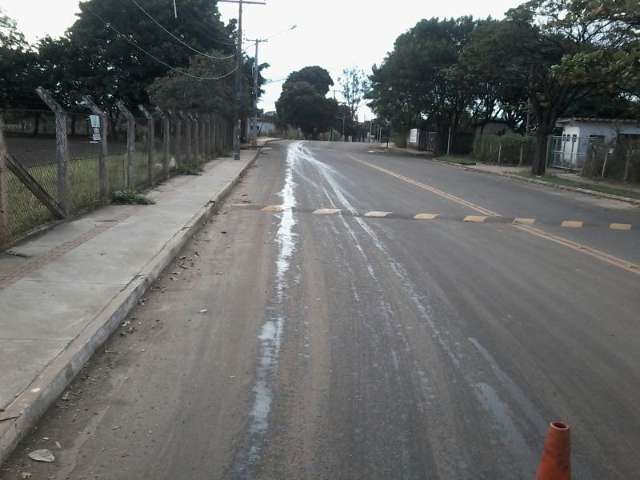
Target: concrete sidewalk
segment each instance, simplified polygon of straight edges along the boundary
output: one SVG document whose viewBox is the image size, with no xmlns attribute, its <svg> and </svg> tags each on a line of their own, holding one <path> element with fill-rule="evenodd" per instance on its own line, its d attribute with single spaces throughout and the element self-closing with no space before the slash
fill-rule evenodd
<svg viewBox="0 0 640 480">
<path fill-rule="evenodd" d="M 57 227 L 0 255 L 0 417 L 0 464 L 20 439 L 57 398 L 98 347 L 106 340 L 178 251 L 213 211 L 259 154 L 259 150 L 243 150 L 240 162 L 225 158 L 207 163 L 201 176 L 176 176 L 147 194 L 157 204 L 145 206 L 109 206 Z"/>
</svg>

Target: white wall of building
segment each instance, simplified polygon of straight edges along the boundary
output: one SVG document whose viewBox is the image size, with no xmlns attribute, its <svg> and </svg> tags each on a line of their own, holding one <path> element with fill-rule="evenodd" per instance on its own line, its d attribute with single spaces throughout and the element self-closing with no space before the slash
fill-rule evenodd
<svg viewBox="0 0 640 480">
<path fill-rule="evenodd" d="M 618 135 L 636 135 L 640 136 L 640 124 L 607 122 L 595 122 L 575 120 L 576 121 L 562 122 L 558 125 L 563 128 L 562 137 L 562 157 L 565 162 L 577 167 L 581 167 L 587 155 L 590 142 L 594 140 L 594 137 L 600 137 L 605 144 L 613 143 L 617 139 Z"/>
</svg>

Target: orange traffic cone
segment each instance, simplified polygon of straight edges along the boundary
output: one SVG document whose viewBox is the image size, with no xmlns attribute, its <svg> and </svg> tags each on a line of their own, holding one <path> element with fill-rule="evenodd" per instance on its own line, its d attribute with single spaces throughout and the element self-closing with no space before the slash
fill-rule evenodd
<svg viewBox="0 0 640 480">
<path fill-rule="evenodd" d="M 536 475 L 536 480 L 571 480 L 570 454 L 570 429 L 566 424 L 559 422 L 551 422 L 544 444 L 543 454 Z"/>
</svg>

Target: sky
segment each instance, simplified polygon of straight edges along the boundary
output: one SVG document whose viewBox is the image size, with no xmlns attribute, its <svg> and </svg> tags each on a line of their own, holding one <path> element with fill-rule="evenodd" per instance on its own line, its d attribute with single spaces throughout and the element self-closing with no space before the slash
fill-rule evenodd
<svg viewBox="0 0 640 480">
<path fill-rule="evenodd" d="M 367 0 L 266 0 L 267 5 L 246 5 L 244 11 L 244 25 L 245 37 L 250 39 L 272 37 L 268 43 L 261 44 L 259 61 L 268 63 L 272 66 L 264 72 L 265 77 L 273 81 L 264 87 L 265 93 L 259 106 L 266 111 L 275 110 L 275 103 L 281 93 L 282 83 L 289 73 L 309 65 L 320 65 L 329 71 L 338 89 L 338 80 L 344 68 L 355 66 L 369 73 L 373 64 L 380 64 L 398 36 L 412 27 L 422 18 L 466 16 L 501 18 L 506 10 L 520 4 L 522 0 L 394 0 L 390 2 Z M 73 23 L 78 9 L 78 0 L 0 0 L 0 8 L 17 21 L 19 27 L 31 42 L 46 35 L 59 36 Z M 224 19 L 237 18 L 238 5 L 220 3 L 219 8 Z M 364 106 L 360 111 L 360 120 L 373 114 Z M 292 25 L 298 25 L 295 30 L 287 31 Z M 172 1 L 166 0 L 170 9 Z M 339 101 L 341 96 L 336 92 Z"/>
</svg>

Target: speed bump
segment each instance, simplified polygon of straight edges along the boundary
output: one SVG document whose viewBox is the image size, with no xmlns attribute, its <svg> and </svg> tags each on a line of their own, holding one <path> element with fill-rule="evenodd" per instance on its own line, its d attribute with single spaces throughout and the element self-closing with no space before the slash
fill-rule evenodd
<svg viewBox="0 0 640 480">
<path fill-rule="evenodd" d="M 414 219 L 419 220 L 433 220 L 439 217 L 439 214 L 427 213 L 420 213 L 416 215 L 415 214 Z"/>
<path fill-rule="evenodd" d="M 585 225 L 583 221 L 567 220 L 566 220 L 561 223 L 561 227 L 566 228 L 571 228 L 576 229 L 581 228 Z"/>
<path fill-rule="evenodd" d="M 468 216 L 464 217 L 463 221 L 465 222 L 472 223 L 485 223 L 488 217 L 486 216 L 478 216 L 470 215 L 472 216 Z"/>
</svg>

